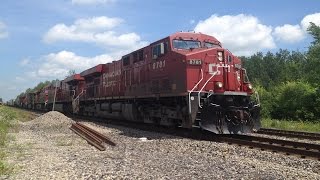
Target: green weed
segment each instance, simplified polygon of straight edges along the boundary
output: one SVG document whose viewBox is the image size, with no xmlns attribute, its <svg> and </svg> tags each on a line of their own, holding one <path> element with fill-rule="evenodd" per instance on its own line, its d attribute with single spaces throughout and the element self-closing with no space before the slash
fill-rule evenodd
<svg viewBox="0 0 320 180">
<path fill-rule="evenodd" d="M 10 131 L 15 130 L 17 130 L 16 121 L 19 120 L 24 121 L 31 120 L 32 116 L 32 114 L 26 111 L 20 110 L 18 109 L 5 106 L 0 106 L 0 176 L 3 175 L 8 175 L 12 173 L 13 169 L 13 167 L 12 167 L 5 162 L 5 158 L 6 154 L 5 153 L 6 143 L 7 141 L 11 141 L 15 139 L 12 135 L 10 136 L 8 135 L 9 129 Z"/>
<path fill-rule="evenodd" d="M 300 121 L 281 120 L 269 119 L 268 120 L 267 118 L 262 120 L 262 127 L 265 128 L 273 128 L 287 130 L 299 131 L 316 132 L 320 133 L 320 121 L 318 122 Z"/>
</svg>

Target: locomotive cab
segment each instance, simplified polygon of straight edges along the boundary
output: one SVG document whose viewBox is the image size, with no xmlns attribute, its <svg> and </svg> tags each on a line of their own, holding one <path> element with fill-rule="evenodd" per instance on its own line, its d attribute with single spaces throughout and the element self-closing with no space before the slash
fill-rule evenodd
<svg viewBox="0 0 320 180">
<path fill-rule="evenodd" d="M 198 33 L 178 33 L 173 35 L 171 40 L 172 44 L 172 51 L 178 54 L 184 55 L 186 67 L 186 74 L 187 78 L 186 86 L 188 93 L 188 108 L 190 123 L 199 125 L 203 129 L 220 134 L 231 134 L 246 133 L 258 130 L 260 127 L 260 119 L 259 115 L 260 107 L 258 98 L 254 99 L 254 93 L 253 88 L 249 81 L 245 70 L 242 66 L 240 59 L 232 54 L 229 50 L 222 48 L 221 43 L 214 37 Z"/>
</svg>

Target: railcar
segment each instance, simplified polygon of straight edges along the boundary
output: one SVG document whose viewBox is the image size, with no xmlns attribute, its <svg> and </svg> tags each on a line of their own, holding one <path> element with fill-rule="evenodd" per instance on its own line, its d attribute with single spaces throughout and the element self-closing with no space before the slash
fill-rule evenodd
<svg viewBox="0 0 320 180">
<path fill-rule="evenodd" d="M 76 75 L 72 75 L 61 82 L 58 88 L 60 96 L 56 101 L 56 107 L 61 111 L 93 116 L 156 124 L 167 126 L 179 126 L 185 128 L 192 128 L 196 126 L 220 134 L 234 134 L 251 132 L 260 129 L 260 106 L 259 99 L 248 79 L 246 71 L 242 66 L 240 59 L 232 54 L 228 49 L 223 48 L 220 42 L 214 37 L 200 33 L 184 32 L 178 32 L 155 42 L 145 47 L 125 55 L 119 60 L 104 64 L 100 64 Z M 47 104 L 51 105 L 53 101 L 49 98 Z M 38 101 L 41 105 L 43 102 Z"/>
</svg>

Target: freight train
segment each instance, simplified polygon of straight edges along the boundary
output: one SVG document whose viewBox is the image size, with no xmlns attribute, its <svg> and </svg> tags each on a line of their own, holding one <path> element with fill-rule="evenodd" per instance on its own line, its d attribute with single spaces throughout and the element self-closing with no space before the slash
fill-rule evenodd
<svg viewBox="0 0 320 180">
<path fill-rule="evenodd" d="M 42 110 L 49 110 L 54 109 L 61 112 L 106 118 L 156 124 L 165 126 L 189 128 L 198 127 L 219 134 L 234 134 L 251 132 L 260 129 L 260 106 L 259 99 L 248 79 L 246 71 L 242 66 L 240 59 L 232 54 L 228 49 L 223 48 L 220 42 L 215 38 L 206 34 L 189 32 L 178 32 L 150 44 L 150 45 L 125 55 L 119 60 L 97 65 L 78 74 L 74 74 L 55 84 L 49 85 L 38 91 L 21 96 L 16 104 L 26 108 Z"/>
</svg>

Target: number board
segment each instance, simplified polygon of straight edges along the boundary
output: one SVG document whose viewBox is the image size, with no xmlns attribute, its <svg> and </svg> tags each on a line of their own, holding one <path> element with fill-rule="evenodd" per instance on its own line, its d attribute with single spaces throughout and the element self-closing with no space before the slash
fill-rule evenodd
<svg viewBox="0 0 320 180">
<path fill-rule="evenodd" d="M 201 59 L 191 59 L 187 61 L 190 63 L 188 64 L 193 65 L 201 65 L 202 63 Z"/>
</svg>

